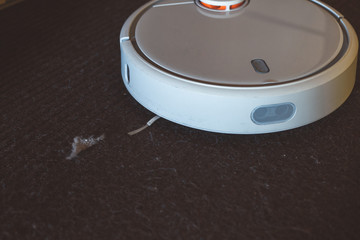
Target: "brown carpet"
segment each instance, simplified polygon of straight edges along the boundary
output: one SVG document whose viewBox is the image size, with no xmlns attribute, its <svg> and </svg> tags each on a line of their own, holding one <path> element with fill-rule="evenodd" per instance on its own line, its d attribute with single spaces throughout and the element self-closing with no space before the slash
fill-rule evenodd
<svg viewBox="0 0 360 240">
<path fill-rule="evenodd" d="M 0 239 L 224 239 L 359 239 L 360 207 L 360 97 L 359 78 L 352 94 L 345 104 L 335 112 L 322 120 L 301 128 L 279 133 L 260 135 L 229 135 L 210 133 L 187 128 L 162 119 L 140 134 L 130 137 L 126 133 L 141 126 L 153 116 L 128 94 L 121 80 L 118 36 L 123 23 L 129 15 L 146 1 L 100 0 L 27 0 L 0 11 L 0 189 Z M 327 0 L 327 2 L 344 14 L 360 33 L 360 2 L 356 0 Z M 68 161 L 74 136 L 97 137 L 105 133 L 105 139 Z"/>
</svg>

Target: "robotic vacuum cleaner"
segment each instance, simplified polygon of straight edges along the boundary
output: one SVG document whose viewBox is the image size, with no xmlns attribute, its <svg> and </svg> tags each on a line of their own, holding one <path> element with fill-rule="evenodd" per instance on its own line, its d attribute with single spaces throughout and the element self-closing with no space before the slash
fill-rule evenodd
<svg viewBox="0 0 360 240">
<path fill-rule="evenodd" d="M 328 115 L 340 106 L 350 95 L 355 82 L 358 48 L 358 39 L 353 28 L 344 16 L 329 6 L 317 0 L 155 0 L 146 4 L 133 13 L 124 24 L 120 36 L 122 76 L 126 87 L 132 96 L 142 105 L 159 116 L 179 124 L 198 129 L 215 132 L 237 134 L 253 134 L 275 132 L 296 128 L 311 123 Z"/>
</svg>

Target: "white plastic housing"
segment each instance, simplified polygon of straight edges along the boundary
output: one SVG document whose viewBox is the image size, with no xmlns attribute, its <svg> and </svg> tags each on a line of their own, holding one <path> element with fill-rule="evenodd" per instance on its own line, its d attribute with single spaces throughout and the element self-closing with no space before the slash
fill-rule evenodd
<svg viewBox="0 0 360 240">
<path fill-rule="evenodd" d="M 318 1 L 314 1 L 314 8 L 322 8 L 336 19 L 344 34 L 344 40 L 346 45 L 328 67 L 321 67 L 320 70 L 295 80 L 291 79 L 272 83 L 241 84 L 237 85 L 207 82 L 202 79 L 198 81 L 182 75 L 161 64 L 161 59 L 151 59 L 150 53 L 142 50 L 138 43 L 136 32 L 140 20 L 146 11 L 151 11 L 156 5 L 167 4 L 172 8 L 180 5 L 195 4 L 190 1 L 151 1 L 132 14 L 124 24 L 120 36 L 122 76 L 126 87 L 132 96 L 143 106 L 161 117 L 182 125 L 198 129 L 215 132 L 237 134 L 255 134 L 281 131 L 296 128 L 311 123 L 324 117 L 338 108 L 349 96 L 353 88 L 355 80 L 358 48 L 358 41 L 355 31 L 348 21 L 340 14 L 328 6 Z M 269 106 L 270 111 L 276 105 L 289 104 L 295 108 L 293 114 L 284 120 L 261 123 L 254 121 L 254 113 L 257 109 Z M 258 2 L 263 0 L 254 0 L 249 3 Z M 215 18 L 208 21 L 214 21 Z"/>
</svg>

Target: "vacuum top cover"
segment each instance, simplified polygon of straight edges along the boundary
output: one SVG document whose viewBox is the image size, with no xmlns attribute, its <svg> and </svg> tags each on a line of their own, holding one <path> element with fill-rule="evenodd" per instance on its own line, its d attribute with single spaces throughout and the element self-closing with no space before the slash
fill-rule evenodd
<svg viewBox="0 0 360 240">
<path fill-rule="evenodd" d="M 325 8 L 310 1 L 288 0 L 253 0 L 247 1 L 239 7 L 230 11 L 224 12 L 209 9 L 198 1 L 186 1 L 157 1 L 138 16 L 137 23 L 130 34 L 138 50 L 145 59 L 164 71 L 180 76 L 186 79 L 215 85 L 236 86 L 261 86 L 267 84 L 278 84 L 298 80 L 316 73 L 325 69 L 341 55 L 343 49 L 346 45 L 346 34 L 339 23 L 338 18 Z"/>
</svg>

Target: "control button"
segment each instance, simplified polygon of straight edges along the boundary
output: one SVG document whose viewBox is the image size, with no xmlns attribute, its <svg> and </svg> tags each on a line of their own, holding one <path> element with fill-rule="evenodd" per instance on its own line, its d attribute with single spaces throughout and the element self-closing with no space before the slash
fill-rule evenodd
<svg viewBox="0 0 360 240">
<path fill-rule="evenodd" d="M 251 63 L 255 71 L 259 73 L 264 73 L 262 74 L 270 72 L 270 70 L 268 66 L 264 60 L 262 59 L 255 59 L 251 61 Z"/>
</svg>

